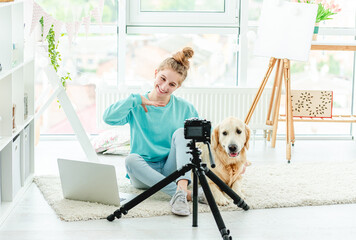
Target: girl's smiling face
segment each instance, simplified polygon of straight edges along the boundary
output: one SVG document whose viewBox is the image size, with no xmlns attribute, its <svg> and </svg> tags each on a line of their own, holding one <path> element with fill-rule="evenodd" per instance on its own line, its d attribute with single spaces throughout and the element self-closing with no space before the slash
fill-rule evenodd
<svg viewBox="0 0 356 240">
<path fill-rule="evenodd" d="M 170 96 L 174 91 L 180 87 L 181 78 L 180 74 L 171 69 L 167 68 L 160 71 L 158 72 L 156 69 L 155 76 L 154 89 L 158 97 Z"/>
</svg>

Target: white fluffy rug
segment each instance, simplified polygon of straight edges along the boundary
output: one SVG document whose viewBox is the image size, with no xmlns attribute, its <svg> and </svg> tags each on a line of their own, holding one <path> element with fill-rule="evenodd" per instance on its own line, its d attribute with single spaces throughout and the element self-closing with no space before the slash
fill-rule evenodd
<svg viewBox="0 0 356 240">
<path fill-rule="evenodd" d="M 243 183 L 243 187 L 246 197 L 245 202 L 253 209 L 290 207 L 320 205 L 337 204 L 356 203 L 356 161 L 354 162 L 328 163 L 302 163 L 263 165 L 250 166 L 246 171 Z M 48 202 L 61 219 L 67 221 L 75 221 L 106 218 L 107 216 L 115 211 L 118 207 L 94 203 L 69 200 L 63 199 L 59 176 L 41 176 L 35 178 L 35 182 Z M 170 215 L 169 196 L 159 192 L 130 210 L 122 217 L 146 217 L 166 215 Z M 119 181 L 119 192 L 140 193 L 141 191 L 133 188 L 127 179 L 123 179 Z M 241 210 L 232 203 L 228 206 L 220 207 L 220 211 L 230 211 Z M 205 212 L 210 211 L 207 205 L 199 204 L 199 212 Z"/>
</svg>

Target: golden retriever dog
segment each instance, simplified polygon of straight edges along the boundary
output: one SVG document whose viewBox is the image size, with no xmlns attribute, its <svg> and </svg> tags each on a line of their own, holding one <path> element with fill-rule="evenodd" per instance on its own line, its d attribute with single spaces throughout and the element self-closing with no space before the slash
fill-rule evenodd
<svg viewBox="0 0 356 240">
<path fill-rule="evenodd" d="M 241 197 L 244 197 L 242 193 L 241 186 L 242 175 L 247 167 L 251 164 L 246 158 L 246 151 L 249 147 L 250 129 L 244 122 L 234 117 L 230 117 L 225 119 L 214 128 L 211 138 L 211 150 L 215 161 L 216 167 L 211 169 L 210 165 L 209 154 L 207 146 L 204 144 L 199 144 L 199 146 L 202 150 L 202 161 L 207 163 L 207 166 L 224 182 Z M 228 196 L 215 184 L 208 178 L 209 185 L 217 204 L 220 205 L 228 205 L 229 203 Z"/>
</svg>

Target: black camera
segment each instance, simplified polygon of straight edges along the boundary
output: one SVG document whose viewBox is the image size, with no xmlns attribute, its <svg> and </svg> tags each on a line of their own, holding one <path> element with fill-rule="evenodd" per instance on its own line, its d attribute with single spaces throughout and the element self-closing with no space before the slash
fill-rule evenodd
<svg viewBox="0 0 356 240">
<path fill-rule="evenodd" d="M 211 122 L 207 120 L 203 120 L 196 118 L 193 118 L 185 120 L 184 127 L 184 135 L 185 139 L 192 139 L 198 142 L 206 142 L 206 141 L 210 143 L 211 129 Z"/>
</svg>

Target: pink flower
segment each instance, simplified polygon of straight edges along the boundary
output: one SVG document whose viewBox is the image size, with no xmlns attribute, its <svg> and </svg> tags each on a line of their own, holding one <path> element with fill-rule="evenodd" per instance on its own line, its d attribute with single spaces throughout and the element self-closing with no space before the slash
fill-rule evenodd
<svg viewBox="0 0 356 240">
<path fill-rule="evenodd" d="M 330 10 L 333 11 L 333 9 L 334 9 L 336 5 L 335 4 L 331 4 L 330 2 Z"/>
<path fill-rule="evenodd" d="M 335 13 L 340 12 L 341 11 L 341 7 L 340 9 L 339 4 L 335 4 L 334 6 L 333 4 L 333 9 L 331 10 Z"/>
</svg>

